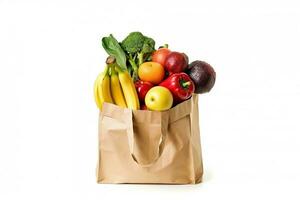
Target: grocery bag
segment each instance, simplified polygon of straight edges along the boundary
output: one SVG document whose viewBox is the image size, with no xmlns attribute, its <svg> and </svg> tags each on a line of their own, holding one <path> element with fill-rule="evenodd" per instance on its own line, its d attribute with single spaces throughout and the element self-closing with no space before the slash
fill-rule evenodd
<svg viewBox="0 0 300 200">
<path fill-rule="evenodd" d="M 190 99 L 183 102 L 168 110 L 163 112 L 143 110 L 133 110 L 117 106 L 113 104 L 104 103 L 99 119 L 99 156 L 97 166 L 97 183 L 134 183 L 157 184 L 193 184 L 201 182 L 203 173 L 199 126 L 198 99 L 198 95 L 193 95 Z"/>
</svg>

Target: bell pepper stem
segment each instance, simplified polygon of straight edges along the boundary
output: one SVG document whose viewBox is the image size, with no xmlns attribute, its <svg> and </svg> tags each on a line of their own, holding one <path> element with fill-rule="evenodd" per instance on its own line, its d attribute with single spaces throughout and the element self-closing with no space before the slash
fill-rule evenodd
<svg viewBox="0 0 300 200">
<path fill-rule="evenodd" d="M 183 85 L 181 86 L 185 87 L 189 86 L 191 83 L 192 82 L 188 81 L 181 84 Z"/>
</svg>

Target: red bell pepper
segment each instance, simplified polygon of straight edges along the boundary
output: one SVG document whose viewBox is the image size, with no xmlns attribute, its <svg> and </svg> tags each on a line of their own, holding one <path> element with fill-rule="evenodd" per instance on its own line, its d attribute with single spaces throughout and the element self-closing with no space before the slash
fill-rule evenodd
<svg viewBox="0 0 300 200">
<path fill-rule="evenodd" d="M 191 97 L 193 92 L 194 92 L 195 88 L 193 81 L 191 79 L 186 73 L 182 72 L 180 73 L 175 73 L 170 76 L 161 83 L 159 85 L 167 88 L 170 90 L 173 96 L 174 101 L 177 103 L 179 103 Z"/>
</svg>

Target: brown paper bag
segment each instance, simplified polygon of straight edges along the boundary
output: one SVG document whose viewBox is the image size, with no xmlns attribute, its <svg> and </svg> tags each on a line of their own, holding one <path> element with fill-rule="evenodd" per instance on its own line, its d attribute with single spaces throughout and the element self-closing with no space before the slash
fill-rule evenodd
<svg viewBox="0 0 300 200">
<path fill-rule="evenodd" d="M 170 184 L 193 184 L 201 182 L 203 172 L 199 128 L 198 105 L 198 96 L 194 95 L 192 98 L 182 103 L 167 111 L 161 112 L 138 110 L 133 111 L 129 109 L 124 109 L 112 104 L 104 103 L 103 108 L 99 118 L 99 158 L 97 170 L 97 183 L 147 183 Z"/>
</svg>

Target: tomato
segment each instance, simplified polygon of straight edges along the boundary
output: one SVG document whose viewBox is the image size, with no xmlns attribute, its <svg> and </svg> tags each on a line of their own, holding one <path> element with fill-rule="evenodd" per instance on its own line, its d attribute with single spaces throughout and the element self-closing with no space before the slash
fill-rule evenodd
<svg viewBox="0 0 300 200">
<path fill-rule="evenodd" d="M 164 66 L 166 58 L 171 52 L 168 48 L 161 48 L 157 50 L 152 54 L 152 61 L 159 63 L 163 66 Z"/>
</svg>

